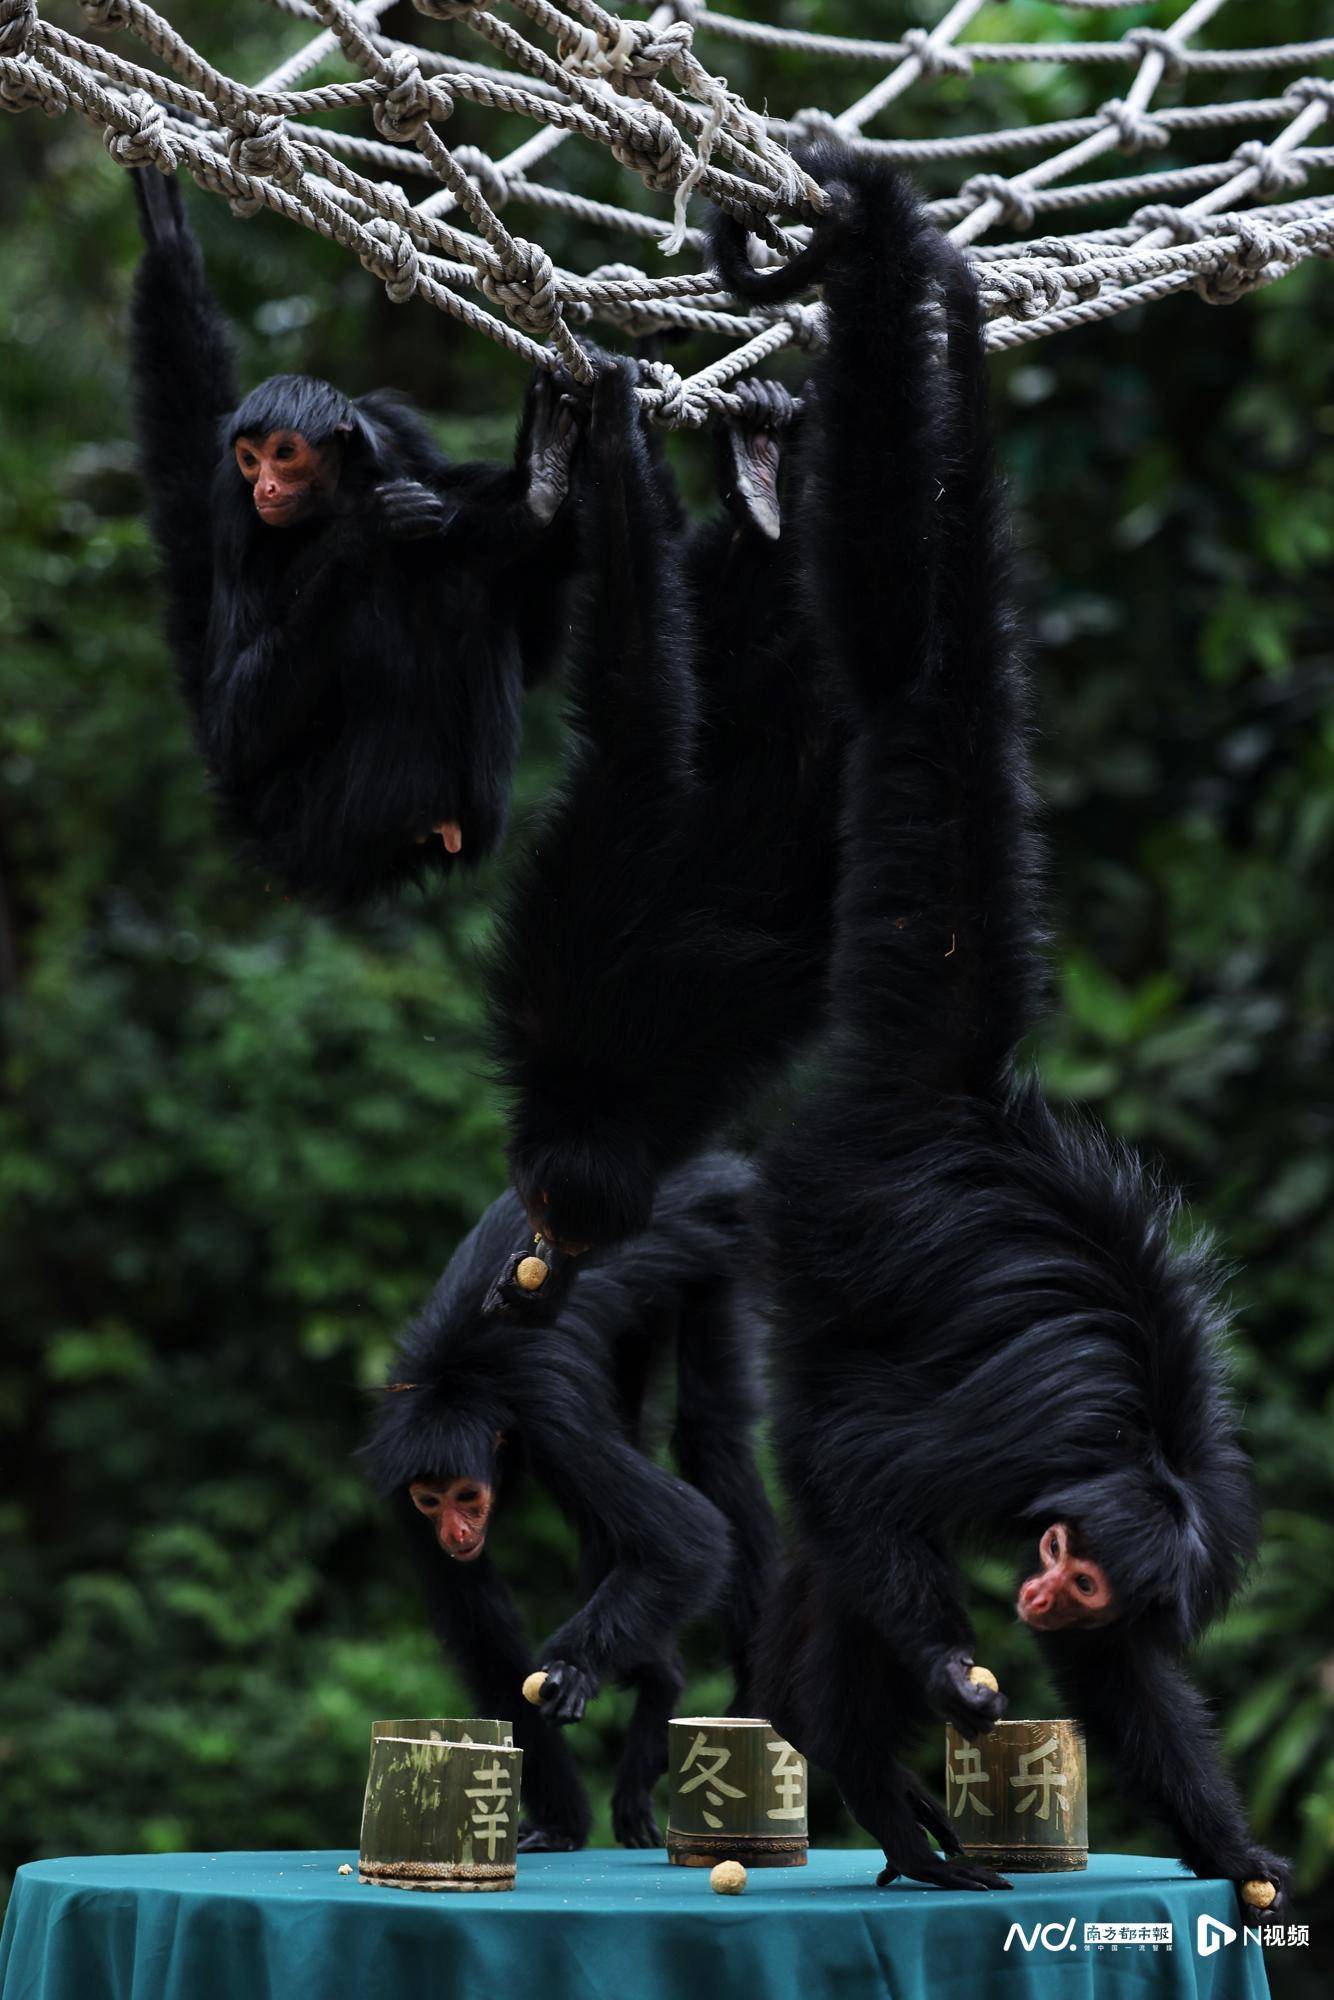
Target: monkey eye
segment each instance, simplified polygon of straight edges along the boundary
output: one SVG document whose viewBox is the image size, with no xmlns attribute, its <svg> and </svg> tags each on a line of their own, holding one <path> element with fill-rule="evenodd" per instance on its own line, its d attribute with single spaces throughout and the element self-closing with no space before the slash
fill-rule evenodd
<svg viewBox="0 0 1334 2000">
<path fill-rule="evenodd" d="M 274 455 L 277 460 L 290 460 L 296 455 L 294 446 L 288 442 L 277 447 Z"/>
<path fill-rule="evenodd" d="M 416 1506 L 423 1512 L 436 1511 L 440 1504 L 440 1496 L 434 1493 L 422 1492 L 413 1496 Z"/>
<path fill-rule="evenodd" d="M 1096 1591 L 1096 1583 L 1092 1576 L 1087 1573 L 1080 1573 L 1075 1576 L 1074 1581 L 1077 1589 L 1084 1595 L 1093 1595 Z"/>
<path fill-rule="evenodd" d="M 459 1503 L 465 1505 L 470 1505 L 479 1499 L 479 1495 L 475 1487 L 467 1487 L 460 1490 L 456 1496 Z"/>
</svg>

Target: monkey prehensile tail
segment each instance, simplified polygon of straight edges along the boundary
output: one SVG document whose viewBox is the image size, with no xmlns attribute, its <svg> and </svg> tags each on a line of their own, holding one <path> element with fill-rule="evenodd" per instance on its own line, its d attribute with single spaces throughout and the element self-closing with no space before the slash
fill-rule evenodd
<svg viewBox="0 0 1334 2000">
<path fill-rule="evenodd" d="M 990 450 L 979 302 L 970 272 L 896 172 L 866 156 L 823 147 L 809 161 L 832 199 L 811 246 L 822 268 L 829 344 L 815 367 L 799 539 L 817 626 L 854 709 L 833 959 L 829 1073 L 766 1152 L 761 1203 L 775 1302 L 773 1388 L 780 1465 L 798 1525 L 796 1554 L 766 1616 L 758 1697 L 778 1729 L 836 1777 L 851 1811 L 885 1849 L 885 1874 L 982 1889 L 999 1878 L 931 1851 L 926 1831 L 951 1848 L 947 1826 L 898 1761 L 919 1724 L 934 1713 L 975 1734 L 998 1719 L 1004 1697 L 969 1681 L 973 1640 L 950 1550 L 962 1540 L 1038 1551 L 1016 1599 L 1069 1708 L 1115 1764 L 1122 1789 L 1168 1827 L 1195 1872 L 1289 1889 L 1288 1864 L 1254 1843 L 1181 1652 L 1226 1605 L 1258 1543 L 1252 1478 L 1222 1379 L 1220 1277 L 1205 1247 L 1179 1237 L 1177 1205 L 1144 1166 L 1086 1119 L 1059 1117 L 1015 1060 L 1041 993 L 1042 857 L 1029 774 L 1029 686 L 1010 598 L 1006 523 Z M 740 230 L 722 221 L 716 236 L 724 277 L 742 296 L 774 298 L 792 281 L 751 269 Z"/>
<path fill-rule="evenodd" d="M 239 845 L 290 893 L 342 908 L 484 858 L 500 842 L 518 744 L 522 685 L 548 671 L 563 642 L 572 540 L 564 502 L 576 429 L 572 408 L 549 376 L 531 386 L 513 466 L 450 463 L 403 400 L 382 391 L 354 400 L 312 377 L 274 376 L 238 403 L 228 330 L 209 288 L 176 183 L 147 168 L 133 175 L 145 244 L 134 290 L 133 345 L 138 428 L 151 525 L 166 568 L 169 639 L 220 812 Z"/>
</svg>

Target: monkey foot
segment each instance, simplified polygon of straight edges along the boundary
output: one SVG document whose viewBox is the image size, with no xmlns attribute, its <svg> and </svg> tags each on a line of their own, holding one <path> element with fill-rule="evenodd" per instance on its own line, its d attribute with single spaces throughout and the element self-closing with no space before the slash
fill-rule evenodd
<svg viewBox="0 0 1334 2000">
<path fill-rule="evenodd" d="M 612 1798 L 612 1820 L 614 1837 L 620 1846 L 630 1849 L 651 1849 L 663 1846 L 663 1836 L 647 1797 L 637 1797 L 623 1801 Z"/>
<path fill-rule="evenodd" d="M 520 1825 L 516 1851 L 523 1853 L 562 1852 L 580 1851 L 586 1844 L 584 1836 L 558 1827 L 550 1828 L 528 1821 L 522 1821 Z"/>
</svg>

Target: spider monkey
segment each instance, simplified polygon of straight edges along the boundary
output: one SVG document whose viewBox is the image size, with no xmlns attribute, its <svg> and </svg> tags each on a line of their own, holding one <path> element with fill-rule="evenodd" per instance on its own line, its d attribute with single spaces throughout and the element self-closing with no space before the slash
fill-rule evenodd
<svg viewBox="0 0 1334 2000">
<path fill-rule="evenodd" d="M 751 1172 L 735 1155 L 705 1155 L 664 1182 L 648 1229 L 613 1252 L 581 1258 L 559 1303 L 552 1293 L 542 1318 L 517 1321 L 489 1308 L 493 1272 L 532 1240 L 521 1203 L 511 1190 L 494 1203 L 456 1253 L 423 1314 L 404 1339 L 366 1457 L 376 1486 L 392 1499 L 421 1582 L 432 1627 L 462 1669 L 481 1712 L 510 1717 L 524 1752 L 525 1850 L 576 1848 L 588 1837 L 588 1805 L 559 1726 L 577 1722 L 608 1679 L 631 1687 L 636 1695 L 611 1804 L 615 1836 L 626 1846 L 659 1846 L 650 1793 L 666 1764 L 666 1726 L 682 1684 L 679 1629 L 717 1601 L 740 1713 L 748 1708 L 751 1654 L 762 1598 L 777 1559 L 777 1530 L 754 1458 L 760 1325 L 743 1278 Z M 493 1553 L 505 1540 L 505 1515 L 524 1476 L 541 1484 L 580 1538 L 583 1604 L 534 1655 Z M 641 1438 L 656 1365 L 671 1354 L 676 1364 L 674 1479 L 646 1456 Z M 518 1698 L 535 1657 L 547 1667 L 538 1710 Z"/>
<path fill-rule="evenodd" d="M 167 572 L 169 638 L 219 809 L 238 843 L 291 893 L 342 908 L 482 860 L 502 835 L 518 742 L 521 689 L 550 671 L 562 639 L 571 532 L 565 500 L 578 424 L 573 406 L 548 375 L 530 386 L 513 466 L 450 463 L 406 402 L 384 391 L 353 399 L 309 376 L 274 376 L 238 401 L 228 328 L 210 292 L 176 182 L 143 168 L 133 174 L 145 246 L 133 293 L 133 356 L 141 456 L 152 527 Z"/>
<path fill-rule="evenodd" d="M 750 408 L 715 439 L 722 510 L 695 530 L 687 526 L 671 474 L 635 403 L 633 363 L 604 361 L 593 395 L 580 474 L 587 599 L 569 670 L 575 749 L 558 799 L 519 854 L 501 911 L 489 985 L 495 1049 L 512 1101 L 509 1153 L 513 1178 L 537 1230 L 563 1250 L 615 1241 L 644 1225 L 659 1178 L 727 1124 L 815 1030 L 822 1015 L 834 883 L 843 731 L 830 691 L 821 681 L 783 519 L 798 493 L 801 470 L 782 441 L 791 404 L 779 387 L 749 391 Z"/>
<path fill-rule="evenodd" d="M 909 184 L 874 158 L 828 147 L 808 159 L 832 199 L 801 267 L 763 276 L 748 264 L 742 231 L 720 222 L 715 242 L 726 283 L 748 300 L 781 298 L 819 269 L 829 342 L 816 367 L 802 547 L 817 624 L 856 718 L 846 777 L 845 848 L 834 930 L 828 1072 L 765 1151 L 760 1204 L 773 1287 L 775 1435 L 798 1530 L 795 1556 L 766 1613 L 757 1692 L 775 1727 L 834 1775 L 853 1814 L 885 1849 L 883 1875 L 978 1889 L 1007 1885 L 963 1861 L 947 1825 L 898 1760 L 929 1715 L 973 1735 L 995 1724 L 1005 1698 L 970 1679 L 973 1641 L 950 1551 L 963 1540 L 1037 1549 L 1020 1574 L 1015 1601 L 1071 1711 L 1114 1761 L 1124 1791 L 1164 1821 L 1196 1874 L 1271 1883 L 1283 1907 L 1289 1864 L 1255 1843 L 1180 1655 L 1226 1605 L 1259 1538 L 1252 1478 L 1222 1379 L 1220 1275 L 1204 1246 L 1175 1239 L 1176 1198 L 1091 1122 L 1057 1115 L 1015 1056 L 1039 1004 L 1044 863 L 1029 772 L 1029 683 L 1010 595 L 1006 522 L 990 446 L 980 305 L 968 266 L 930 223 Z"/>
</svg>

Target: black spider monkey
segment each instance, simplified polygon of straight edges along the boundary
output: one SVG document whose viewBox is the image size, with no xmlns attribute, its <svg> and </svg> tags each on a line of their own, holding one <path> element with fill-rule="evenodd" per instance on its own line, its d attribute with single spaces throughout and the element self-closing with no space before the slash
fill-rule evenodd
<svg viewBox="0 0 1334 2000">
<path fill-rule="evenodd" d="M 1070 1709 L 1114 1759 L 1124 1790 L 1167 1823 L 1188 1866 L 1203 1875 L 1266 1880 L 1287 1896 L 1289 1865 L 1253 1842 L 1202 1701 L 1178 1663 L 1184 1648 L 1226 1605 L 1258 1540 L 1251 1476 L 1221 1377 L 1219 1275 L 1202 1245 L 1175 1242 L 1176 1199 L 1091 1122 L 1057 1117 L 1015 1058 L 1039 1002 L 1042 855 L 1029 776 L 1029 687 L 1010 600 L 1006 524 L 990 449 L 979 301 L 966 265 L 928 221 L 909 185 L 878 161 L 820 149 L 808 162 L 833 199 L 808 253 L 821 268 L 830 342 L 817 367 L 802 542 L 820 629 L 856 714 L 831 979 L 830 1074 L 766 1152 L 761 1204 L 775 1294 L 775 1425 L 782 1471 L 799 1527 L 797 1554 L 766 1615 L 758 1697 L 779 1730 L 836 1777 L 851 1811 L 885 1849 L 885 1873 L 972 1888 L 1004 1886 L 988 1872 L 932 1853 L 922 1828 L 955 1849 L 946 1824 L 897 1761 L 917 1725 L 933 1712 L 971 1734 L 992 1726 L 1004 1698 L 969 1681 L 973 1642 L 949 1549 L 964 1537 L 1039 1546 L 1016 1600 Z M 720 224 L 717 241 L 726 282 L 748 298 L 782 297 L 794 279 L 753 272 L 735 226 Z"/>
<path fill-rule="evenodd" d="M 561 796 L 520 853 L 500 917 L 490 988 L 498 1066 L 512 1093 L 511 1171 L 536 1229 L 563 1248 L 614 1241 L 644 1225 L 659 1176 L 710 1140 L 820 1022 L 834 880 L 842 729 L 815 666 L 786 537 L 780 537 L 780 427 L 788 412 L 782 390 L 756 391 L 746 419 L 723 430 L 717 450 L 724 509 L 697 530 L 688 530 L 670 474 L 635 405 L 633 363 L 605 363 L 594 395 L 581 471 L 582 573 L 593 580 L 570 671 L 576 747 Z"/>
<path fill-rule="evenodd" d="M 777 1561 L 777 1530 L 754 1460 L 759 1328 L 740 1277 L 751 1175 L 734 1155 L 704 1156 L 663 1184 L 649 1230 L 612 1253 L 582 1258 L 560 1307 L 545 1324 L 517 1323 L 487 1309 L 494 1271 L 531 1239 L 522 1204 L 511 1190 L 494 1203 L 458 1250 L 423 1315 L 404 1339 L 366 1457 L 376 1485 L 394 1500 L 423 1586 L 432 1627 L 462 1668 L 481 1713 L 511 1717 L 524 1755 L 525 1850 L 578 1848 L 588 1838 L 589 1810 L 571 1757 L 553 1724 L 576 1722 L 606 1679 L 633 1687 L 636 1697 L 612 1800 L 614 1835 L 625 1846 L 660 1845 L 650 1795 L 666 1764 L 666 1726 L 682 1684 L 677 1631 L 718 1600 L 740 1711 L 749 1705 L 750 1652 L 762 1597 Z M 534 1657 L 487 1545 L 522 1472 L 542 1483 L 578 1531 L 587 1601 L 539 1651 L 547 1671 L 540 1713 L 519 1697 Z M 669 1351 L 676 1356 L 675 1479 L 657 1467 L 640 1448 L 641 1419 L 656 1363 Z"/>
<path fill-rule="evenodd" d="M 312 377 L 274 376 L 238 403 L 227 327 L 209 289 L 176 183 L 144 168 L 133 174 L 145 244 L 134 291 L 133 344 L 140 443 L 153 530 L 167 569 L 170 643 L 224 821 L 245 848 L 292 893 L 344 907 L 486 857 L 502 835 L 518 742 L 521 688 L 549 671 L 562 641 L 572 531 L 563 504 L 577 431 L 574 408 L 549 376 L 532 382 L 512 466 L 449 463 L 410 407 L 386 391 L 353 400 Z"/>
</svg>

